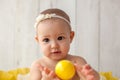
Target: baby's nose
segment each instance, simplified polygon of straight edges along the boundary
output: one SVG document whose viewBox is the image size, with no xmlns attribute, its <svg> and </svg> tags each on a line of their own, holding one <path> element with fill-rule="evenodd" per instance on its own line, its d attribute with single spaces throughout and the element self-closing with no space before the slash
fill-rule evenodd
<svg viewBox="0 0 120 80">
<path fill-rule="evenodd" d="M 53 41 L 51 45 L 51 48 L 58 48 L 59 45 L 58 45 L 57 41 Z"/>
</svg>

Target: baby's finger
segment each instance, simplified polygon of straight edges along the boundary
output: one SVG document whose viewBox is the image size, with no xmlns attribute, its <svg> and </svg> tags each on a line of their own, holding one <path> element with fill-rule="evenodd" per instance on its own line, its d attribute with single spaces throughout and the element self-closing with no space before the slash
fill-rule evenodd
<svg viewBox="0 0 120 80">
<path fill-rule="evenodd" d="M 76 70 L 81 72 L 82 68 L 82 66 L 81 68 L 78 64 L 74 64 Z"/>
<path fill-rule="evenodd" d="M 60 80 L 62 79 L 56 78 L 54 79 L 56 80 Z"/>
<path fill-rule="evenodd" d="M 75 68 L 79 77 L 81 77 L 82 80 L 85 80 L 85 75 L 82 73 L 83 67 L 77 64 L 73 64 L 75 65 Z"/>
<path fill-rule="evenodd" d="M 48 73 L 49 75 L 50 71 L 48 68 L 44 67 L 44 70 L 47 75 Z"/>
<path fill-rule="evenodd" d="M 87 65 L 84 65 L 82 71 L 81 72 L 85 75 L 91 74 L 93 71 L 93 70 L 89 64 L 85 64 Z"/>
<path fill-rule="evenodd" d="M 93 76 L 94 73 L 93 69 L 88 70 L 84 69 L 81 71 L 84 75 L 88 75 L 92 74 Z"/>
<path fill-rule="evenodd" d="M 92 68 L 91 67 L 89 64 L 85 64 L 83 67 L 83 68 L 88 70 Z"/>
<path fill-rule="evenodd" d="M 87 78 L 87 80 L 94 80 L 94 76 L 92 75 L 88 75 Z"/>
<path fill-rule="evenodd" d="M 55 78 L 56 76 L 54 72 L 55 71 L 51 71 L 49 74 L 50 77 Z"/>
<path fill-rule="evenodd" d="M 94 75 L 94 71 L 95 70 L 91 69 L 85 73 L 87 74 L 85 75 L 90 75 L 90 74 Z"/>
</svg>

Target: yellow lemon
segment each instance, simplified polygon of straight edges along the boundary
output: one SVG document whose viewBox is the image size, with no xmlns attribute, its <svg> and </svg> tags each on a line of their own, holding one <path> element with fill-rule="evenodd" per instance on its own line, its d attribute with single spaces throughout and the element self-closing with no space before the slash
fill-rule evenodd
<svg viewBox="0 0 120 80">
<path fill-rule="evenodd" d="M 56 64 L 55 71 L 56 75 L 60 78 L 64 80 L 68 80 L 72 78 L 75 74 L 75 70 L 74 66 L 70 61 L 66 60 L 62 60 L 60 61 Z"/>
</svg>

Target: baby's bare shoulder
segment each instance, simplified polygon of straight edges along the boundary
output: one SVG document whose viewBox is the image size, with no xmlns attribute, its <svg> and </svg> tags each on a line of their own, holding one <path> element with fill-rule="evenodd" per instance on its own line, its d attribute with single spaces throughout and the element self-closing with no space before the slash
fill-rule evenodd
<svg viewBox="0 0 120 80">
<path fill-rule="evenodd" d="M 30 79 L 33 80 L 40 80 L 41 78 L 41 74 L 39 66 L 42 65 L 40 63 L 42 59 L 38 59 L 34 61 L 31 66 L 30 71 Z"/>
<path fill-rule="evenodd" d="M 70 60 L 75 63 L 83 65 L 87 63 L 85 59 L 83 57 L 74 55 L 70 55 Z"/>
<path fill-rule="evenodd" d="M 43 58 L 42 58 L 35 60 L 31 65 L 31 67 L 35 67 L 39 65 L 42 65 L 40 64 L 44 61 Z"/>
</svg>

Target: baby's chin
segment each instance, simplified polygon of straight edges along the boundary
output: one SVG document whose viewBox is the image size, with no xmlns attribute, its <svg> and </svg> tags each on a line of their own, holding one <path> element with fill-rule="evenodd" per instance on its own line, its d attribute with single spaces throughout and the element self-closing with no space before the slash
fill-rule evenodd
<svg viewBox="0 0 120 80">
<path fill-rule="evenodd" d="M 65 57 L 64 57 L 56 56 L 58 57 L 53 57 L 50 59 L 57 61 L 59 61 L 65 59 Z"/>
</svg>

